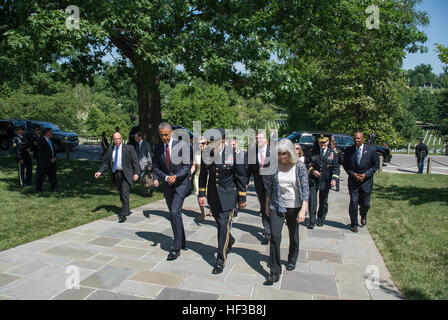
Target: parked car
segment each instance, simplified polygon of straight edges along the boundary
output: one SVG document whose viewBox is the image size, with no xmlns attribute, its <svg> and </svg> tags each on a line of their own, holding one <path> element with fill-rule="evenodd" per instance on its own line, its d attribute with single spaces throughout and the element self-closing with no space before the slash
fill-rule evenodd
<svg viewBox="0 0 448 320">
<path fill-rule="evenodd" d="M 34 133 L 37 126 L 39 126 L 43 129 L 47 128 L 51 128 L 53 131 L 53 135 L 51 139 L 52 142 L 55 147 L 57 152 L 61 151 L 65 151 L 65 147 L 68 146 L 70 150 L 74 148 L 79 145 L 78 134 L 72 132 L 62 131 L 55 125 L 53 123 L 41 121 L 27 120 L 26 122 L 27 124 L 26 135 L 29 140 Z"/>
<path fill-rule="evenodd" d="M 138 124 L 137 125 L 133 125 L 130 131 L 128 140 L 128 144 L 134 145 L 135 146 L 136 144 L 134 134 L 141 130 Z M 174 125 L 173 127 L 172 125 L 172 130 L 178 129 L 182 129 L 186 130 L 189 134 L 191 139 L 195 136 L 191 131 L 184 127 L 179 125 Z"/>
<path fill-rule="evenodd" d="M 0 147 L 5 150 L 10 148 L 12 144 L 12 140 L 14 137 L 16 133 L 15 129 L 19 126 L 25 126 L 26 128 L 26 122 L 25 120 L 17 119 L 2 119 L 4 120 L 0 120 Z"/>
<path fill-rule="evenodd" d="M 322 134 L 330 138 L 334 136 L 337 146 L 342 152 L 344 154 L 347 148 L 354 144 L 354 141 L 352 136 L 345 134 L 338 133 L 320 132 L 294 132 L 289 135 L 286 138 L 290 140 L 294 143 L 298 142 L 306 154 L 310 154 L 314 148 L 318 148 L 317 142 L 317 138 Z M 373 145 L 375 148 L 378 154 L 383 156 L 383 161 L 387 163 L 391 161 L 392 155 L 389 148 L 381 145 Z"/>
</svg>

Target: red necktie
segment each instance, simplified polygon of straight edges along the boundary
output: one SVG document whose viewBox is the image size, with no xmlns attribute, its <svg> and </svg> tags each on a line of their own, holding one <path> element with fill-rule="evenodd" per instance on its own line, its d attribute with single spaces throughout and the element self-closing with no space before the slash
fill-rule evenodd
<svg viewBox="0 0 448 320">
<path fill-rule="evenodd" d="M 167 143 L 166 148 L 166 155 L 167 165 L 169 169 L 170 167 L 170 155 L 169 146 Z"/>
</svg>

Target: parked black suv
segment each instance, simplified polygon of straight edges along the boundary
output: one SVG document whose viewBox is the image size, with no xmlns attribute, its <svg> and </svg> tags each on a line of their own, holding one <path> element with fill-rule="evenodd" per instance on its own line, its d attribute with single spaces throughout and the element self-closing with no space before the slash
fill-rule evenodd
<svg viewBox="0 0 448 320">
<path fill-rule="evenodd" d="M 12 140 L 14 137 L 16 133 L 16 127 L 21 126 L 25 126 L 26 128 L 26 122 L 25 120 L 17 119 L 2 119 L 4 120 L 0 120 L 0 147 L 5 150 L 10 148 L 12 144 Z"/>
<path fill-rule="evenodd" d="M 353 137 L 349 135 L 345 134 L 324 132 L 294 132 L 289 135 L 286 138 L 290 140 L 294 143 L 298 142 L 307 155 L 315 148 L 318 147 L 316 142 L 318 137 L 322 134 L 330 138 L 334 136 L 335 140 L 337 143 L 337 148 L 341 150 L 343 154 L 347 148 L 354 144 Z M 389 148 L 381 145 L 373 145 L 375 148 L 378 154 L 383 156 L 383 162 L 391 162 L 392 155 Z"/>
<path fill-rule="evenodd" d="M 29 140 L 34 133 L 37 126 L 40 126 L 42 129 L 47 128 L 51 128 L 53 131 L 53 135 L 51 140 L 57 151 L 65 151 L 66 144 L 70 150 L 79 145 L 79 141 L 77 133 L 71 132 L 61 131 L 57 126 L 49 122 L 29 120 L 26 121 L 27 124 L 26 135 Z"/>
</svg>

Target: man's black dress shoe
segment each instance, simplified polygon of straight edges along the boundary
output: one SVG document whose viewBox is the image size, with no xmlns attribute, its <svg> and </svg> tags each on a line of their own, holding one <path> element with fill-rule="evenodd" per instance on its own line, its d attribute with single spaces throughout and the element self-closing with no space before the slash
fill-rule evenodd
<svg viewBox="0 0 448 320">
<path fill-rule="evenodd" d="M 313 223 L 309 223 L 307 226 L 308 229 L 313 229 L 314 228 L 314 224 Z"/>
<path fill-rule="evenodd" d="M 361 225 L 364 226 L 367 224 L 367 218 L 365 217 L 363 218 L 361 218 Z"/>
<path fill-rule="evenodd" d="M 267 245 L 268 243 L 269 245 L 270 237 L 265 236 L 261 242 L 262 245 Z"/>
<path fill-rule="evenodd" d="M 317 224 L 318 227 L 322 227 L 323 225 L 323 220 L 319 220 Z"/>
<path fill-rule="evenodd" d="M 185 243 L 181 248 L 183 250 L 187 250 L 187 247 Z"/>
<path fill-rule="evenodd" d="M 272 285 L 274 283 L 279 281 L 279 274 L 273 273 L 274 274 L 270 274 L 267 279 L 265 283 L 263 284 L 268 285 Z"/>
<path fill-rule="evenodd" d="M 212 274 L 218 274 L 223 272 L 224 266 L 217 264 L 216 264 L 213 269 L 212 272 Z"/>
<path fill-rule="evenodd" d="M 351 227 L 350 229 L 352 232 L 357 233 L 358 231 L 358 227 L 356 226 Z"/>
<path fill-rule="evenodd" d="M 126 216 L 121 216 L 120 218 L 119 216 L 119 221 L 117 222 L 121 223 L 125 222 L 127 220 Z"/>
<path fill-rule="evenodd" d="M 287 263 L 286 270 L 291 271 L 295 269 L 295 265 L 290 263 L 288 265 Z"/>
<path fill-rule="evenodd" d="M 171 250 L 167 258 L 168 261 L 174 260 L 177 259 L 177 258 L 180 254 L 180 250 Z"/>
</svg>

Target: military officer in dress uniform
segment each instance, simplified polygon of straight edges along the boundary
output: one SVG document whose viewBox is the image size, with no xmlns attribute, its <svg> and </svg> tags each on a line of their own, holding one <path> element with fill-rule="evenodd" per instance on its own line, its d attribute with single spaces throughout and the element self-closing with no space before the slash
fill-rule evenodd
<svg viewBox="0 0 448 320">
<path fill-rule="evenodd" d="M 32 163 L 30 155 L 30 148 L 27 140 L 24 134 L 24 126 L 20 126 L 16 128 L 17 133 L 13 140 L 13 147 L 16 155 L 16 159 L 18 163 L 18 172 L 19 182 L 21 186 L 28 186 L 32 185 Z M 26 169 L 26 175 L 24 174 Z"/>
<path fill-rule="evenodd" d="M 30 148 L 33 154 L 33 158 L 36 162 L 36 180 L 37 182 L 38 172 L 38 163 L 37 165 L 38 159 L 38 142 L 41 137 L 42 129 L 40 126 L 37 126 L 33 135 L 30 140 Z"/>
<path fill-rule="evenodd" d="M 318 140 L 319 146 L 319 150 L 311 155 L 311 157 L 307 157 L 306 163 L 308 168 L 309 176 L 310 198 L 310 221 L 307 229 L 313 229 L 315 224 L 318 226 L 322 226 L 328 211 L 328 196 L 330 188 L 336 186 L 336 182 L 339 180 L 340 170 L 337 156 L 334 151 L 328 147 L 329 142 L 329 138 L 321 134 Z M 319 192 L 319 208 L 317 215 L 318 220 L 316 222 L 317 196 Z"/>
<path fill-rule="evenodd" d="M 229 252 L 235 240 L 230 233 L 233 213 L 233 210 L 238 200 L 239 209 L 243 209 L 246 205 L 246 174 L 244 162 L 238 161 L 238 155 L 236 150 L 231 146 L 225 144 L 225 133 L 224 129 L 214 129 L 217 133 L 210 140 L 209 144 L 202 154 L 201 169 L 199 179 L 199 191 L 198 198 L 200 206 L 205 206 L 206 197 L 211 209 L 212 214 L 217 224 L 218 244 L 217 260 L 212 272 L 214 274 L 218 274 L 222 272 L 225 266 L 227 253 Z"/>
</svg>

